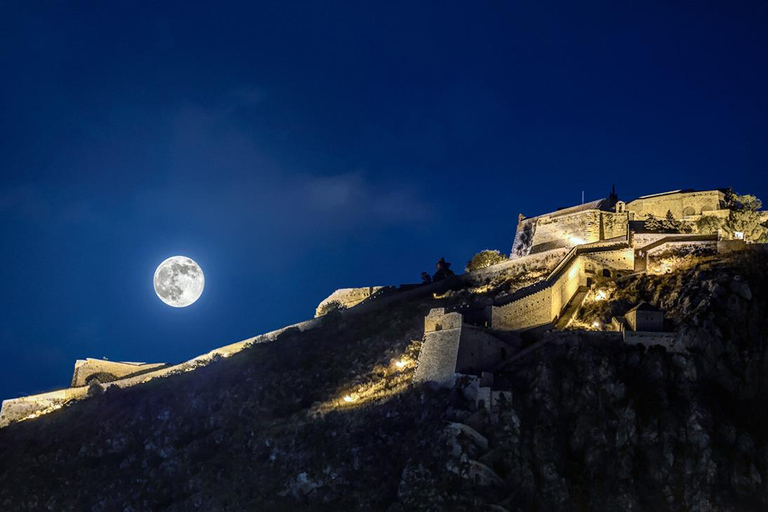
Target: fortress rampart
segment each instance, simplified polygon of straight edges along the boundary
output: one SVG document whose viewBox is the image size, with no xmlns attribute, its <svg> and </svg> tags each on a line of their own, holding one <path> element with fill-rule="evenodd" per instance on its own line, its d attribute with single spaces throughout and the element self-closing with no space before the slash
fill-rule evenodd
<svg viewBox="0 0 768 512">
<path fill-rule="evenodd" d="M 634 252 L 629 246 L 629 232 L 618 240 L 597 242 L 572 248 L 569 252 L 545 280 L 517 292 L 505 302 L 491 307 L 491 324 L 493 328 L 505 330 L 520 330 L 550 324 L 557 319 L 581 286 L 587 286 L 593 280 L 605 277 L 615 277 L 618 271 L 634 271 Z"/>
<path fill-rule="evenodd" d="M 321 302 L 317 307 L 315 317 L 321 316 L 325 313 L 325 309 L 331 304 L 335 302 L 339 304 L 345 309 L 353 307 L 367 299 L 385 287 L 379 286 L 372 286 L 370 287 L 346 288 L 336 290 Z"/>
<path fill-rule="evenodd" d="M 712 214 L 724 207 L 725 199 L 725 190 L 710 190 L 708 191 L 680 191 L 644 196 L 626 203 L 627 210 L 632 211 L 637 219 L 644 219 L 651 215 L 657 218 L 664 218 L 670 211 L 676 220 L 697 215 Z"/>
<path fill-rule="evenodd" d="M 147 372 L 141 372 L 102 385 L 104 389 L 114 386 L 126 388 L 158 378 L 162 378 L 193 370 L 201 366 L 205 366 L 218 357 L 228 357 L 254 344 L 274 341 L 277 337 L 288 329 L 309 330 L 319 325 L 321 319 L 311 319 L 215 349 L 209 352 L 179 364 L 171 366 L 162 365 L 159 369 Z M 68 402 L 87 398 L 89 386 L 83 385 L 36 395 L 4 400 L 0 412 L 0 428 L 5 427 L 12 422 L 30 419 L 59 408 Z M 78 378 L 76 374 L 73 380 L 84 380 Z"/>
<path fill-rule="evenodd" d="M 499 299 L 486 310 L 484 302 L 479 304 L 475 320 L 490 321 L 493 329 L 520 330 L 554 323 L 573 301 L 563 320 L 569 319 L 586 294 L 585 288 L 600 279 L 617 277 L 620 272 L 646 271 L 649 256 L 690 246 L 696 251 L 730 252 L 750 249 L 765 250 L 765 246 L 748 245 L 742 240 L 721 240 L 716 236 L 651 233 L 635 233 L 633 218 L 651 215 L 664 218 L 668 212 L 689 221 L 703 214 L 722 216 L 725 192 L 719 190 L 701 192 L 681 191 L 642 197 L 625 204 L 612 193 L 609 198 L 528 219 L 520 216 L 511 260 L 427 285 L 404 285 L 399 288 L 369 287 L 339 289 L 320 303 L 315 316 L 321 315 L 325 307 L 336 301 L 351 314 L 379 309 L 393 303 L 443 294 L 448 291 L 487 284 L 493 279 L 504 281 L 508 276 L 516 279 L 528 273 L 539 275 L 551 269 L 546 278 Z M 193 370 L 220 357 L 228 357 L 256 343 L 271 342 L 288 329 L 309 330 L 320 324 L 322 319 L 318 317 L 216 349 L 177 365 L 118 362 L 90 359 L 76 361 L 71 388 L 3 401 L 0 413 L 0 426 L 35 417 L 60 408 L 70 401 L 86 398 L 94 381 L 103 389 L 115 386 L 123 388 Z M 510 340 L 503 341 L 482 328 L 466 324 L 462 315 L 434 308 L 425 319 L 425 335 L 414 380 L 453 385 L 456 371 L 474 373 L 478 370 L 491 370 L 507 357 Z M 668 333 L 637 333 L 624 336 L 627 343 L 670 345 L 675 338 Z M 580 301 L 573 300 L 581 289 Z"/>
<path fill-rule="evenodd" d="M 83 387 L 69 388 L 36 395 L 28 396 L 15 399 L 4 400 L 0 412 L 0 427 L 4 427 L 11 423 L 11 422 L 34 418 L 60 408 L 69 401 L 81 399 L 87 397 L 88 387 L 83 385 Z"/>
<path fill-rule="evenodd" d="M 505 360 L 511 351 L 506 343 L 486 332 L 481 328 L 463 323 L 463 316 L 456 312 L 448 313 L 442 308 L 434 308 L 424 319 L 424 340 L 419 355 L 417 368 L 413 379 L 417 382 L 434 382 L 445 387 L 453 387 L 456 373 L 472 373 L 494 367 Z"/>
<path fill-rule="evenodd" d="M 117 362 L 88 358 L 85 360 L 76 360 L 72 381 L 70 387 L 78 387 L 87 385 L 93 380 L 98 380 L 101 384 L 140 373 L 146 373 L 160 368 L 167 365 L 163 363 L 151 363 Z"/>
<path fill-rule="evenodd" d="M 418 364 L 414 377 L 414 382 L 434 382 L 445 387 L 452 387 L 454 383 L 462 329 L 462 315 L 458 313 L 445 313 L 443 308 L 431 310 L 425 318 L 425 327 L 424 340 L 419 355 Z"/>
<path fill-rule="evenodd" d="M 528 219 L 521 220 L 517 230 L 512 252 L 513 257 L 520 257 L 547 251 L 558 248 L 569 248 L 577 245 L 594 242 L 621 236 L 625 233 L 628 220 L 628 214 L 602 211 L 595 209 L 589 209 L 565 214 L 557 212 Z"/>
<path fill-rule="evenodd" d="M 640 225 L 651 216 L 664 220 L 670 212 L 675 219 L 693 221 L 704 215 L 723 217 L 730 211 L 725 209 L 726 193 L 723 189 L 704 191 L 682 190 L 640 197 L 627 203 L 620 201 L 613 193 L 608 198 L 528 218 L 520 215 L 510 258 L 517 258 L 561 247 L 568 248 L 583 244 L 606 240 L 622 235 L 633 221 Z M 658 234 L 642 234 L 638 233 L 637 237 L 644 238 L 639 244 L 650 243 Z"/>
</svg>

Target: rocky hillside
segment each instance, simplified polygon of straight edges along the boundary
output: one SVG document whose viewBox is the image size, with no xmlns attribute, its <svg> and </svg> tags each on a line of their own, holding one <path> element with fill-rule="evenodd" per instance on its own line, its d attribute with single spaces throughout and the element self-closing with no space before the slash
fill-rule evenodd
<svg viewBox="0 0 768 512">
<path fill-rule="evenodd" d="M 513 390 L 513 402 L 489 413 L 476 410 L 465 389 L 441 390 L 411 384 L 425 313 L 448 300 L 428 299 L 390 304 L 384 309 L 329 314 L 317 330 L 285 332 L 276 342 L 259 345 L 195 371 L 124 390 L 114 390 L 43 417 L 0 430 L 0 510 L 107 511 L 383 510 L 606 511 L 747 511 L 768 509 L 768 260 L 757 257 L 717 260 L 662 276 L 632 276 L 610 287 L 608 299 L 585 308 L 583 318 L 608 320 L 644 299 L 665 309 L 679 336 L 680 353 L 625 345 L 593 333 L 576 330 L 546 334 L 548 343 L 496 374 L 497 384 Z"/>
</svg>

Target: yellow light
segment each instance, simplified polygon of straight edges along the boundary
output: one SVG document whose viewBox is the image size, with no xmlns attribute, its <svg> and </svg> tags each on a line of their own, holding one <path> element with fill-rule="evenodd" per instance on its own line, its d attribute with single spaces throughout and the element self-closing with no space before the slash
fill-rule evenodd
<svg viewBox="0 0 768 512">
<path fill-rule="evenodd" d="M 600 328 L 600 322 L 596 321 L 594 322 L 593 322 L 592 326 L 595 328 Z"/>
<path fill-rule="evenodd" d="M 355 396 L 349 395 L 345 395 L 343 399 L 345 402 L 349 403 L 353 402 L 358 398 Z"/>
<path fill-rule="evenodd" d="M 582 238 L 574 236 L 570 236 L 569 240 L 572 246 L 575 245 L 581 245 L 586 243 L 586 241 Z"/>
<path fill-rule="evenodd" d="M 406 366 L 406 362 L 402 360 L 400 360 L 396 362 L 395 365 L 397 368 L 403 368 Z"/>
<path fill-rule="evenodd" d="M 605 300 L 607 296 L 607 295 L 604 290 L 599 290 L 601 291 L 598 291 L 595 297 L 595 300 L 598 301 Z"/>
</svg>

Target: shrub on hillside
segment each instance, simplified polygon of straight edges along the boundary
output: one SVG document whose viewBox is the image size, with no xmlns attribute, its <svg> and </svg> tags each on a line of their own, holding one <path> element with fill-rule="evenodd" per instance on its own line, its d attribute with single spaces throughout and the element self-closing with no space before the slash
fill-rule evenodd
<svg viewBox="0 0 768 512">
<path fill-rule="evenodd" d="M 467 264 L 465 270 L 468 272 L 485 268 L 505 261 L 509 258 L 506 257 L 497 250 L 483 250 L 474 255 L 472 259 Z"/>
<path fill-rule="evenodd" d="M 648 219 L 644 223 L 645 229 L 655 232 L 670 233 L 691 233 L 693 230 L 689 224 L 681 221 L 674 218 L 673 215 L 669 209 L 664 219 L 660 219 L 655 217 L 651 214 L 648 215 Z"/>
<path fill-rule="evenodd" d="M 701 234 L 717 234 L 720 229 L 723 225 L 724 219 L 711 215 L 705 215 L 696 221 L 696 225 L 697 231 Z"/>
<path fill-rule="evenodd" d="M 726 232 L 730 236 L 735 236 L 735 233 L 741 233 L 744 240 L 763 243 L 768 242 L 768 230 L 763 221 L 762 215 L 759 210 L 762 208 L 762 201 L 753 195 L 741 195 L 730 192 L 726 199 L 726 204 L 731 211 L 723 226 Z"/>
</svg>

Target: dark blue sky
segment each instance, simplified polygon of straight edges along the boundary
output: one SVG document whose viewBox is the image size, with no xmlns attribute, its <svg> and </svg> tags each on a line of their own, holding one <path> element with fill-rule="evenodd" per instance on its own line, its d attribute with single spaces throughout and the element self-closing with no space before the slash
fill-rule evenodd
<svg viewBox="0 0 768 512">
<path fill-rule="evenodd" d="M 658 2 L 563 2 L 403 3 L 255 2 L 9 2 L 0 6 L 0 280 L 0 398 L 67 386 L 76 358 L 105 356 L 114 360 L 179 361 L 241 339 L 311 317 L 318 302 L 337 287 L 413 282 L 442 255 L 460 269 L 477 249 L 510 250 L 518 212 L 530 215 L 579 202 L 604 196 L 614 182 L 622 198 L 678 188 L 732 187 L 768 198 L 768 2 Z M 202 299 L 187 309 L 168 308 L 154 295 L 151 279 L 156 265 L 178 253 L 199 261 L 208 279 Z"/>
</svg>

